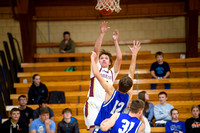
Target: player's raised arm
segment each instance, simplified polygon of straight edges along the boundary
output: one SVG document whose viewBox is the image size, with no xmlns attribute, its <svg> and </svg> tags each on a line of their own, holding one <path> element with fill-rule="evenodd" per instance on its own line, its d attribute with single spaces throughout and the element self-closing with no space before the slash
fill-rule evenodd
<svg viewBox="0 0 200 133">
<path fill-rule="evenodd" d="M 100 125 L 100 129 L 103 131 L 109 131 L 107 130 L 114 126 L 115 123 L 119 115 L 119 113 L 114 113 L 110 118 L 106 119 L 103 121 L 102 122 Z"/>
<path fill-rule="evenodd" d="M 133 43 L 133 47 L 128 46 L 131 52 L 132 56 L 131 63 L 129 68 L 129 72 L 128 76 L 133 80 L 134 79 L 134 75 L 136 64 L 136 60 L 139 49 L 140 51 L 141 45 L 140 47 L 141 42 L 137 41 L 134 40 Z M 132 92 L 133 88 L 132 90 L 133 86 L 128 92 L 128 93 L 130 96 L 131 98 L 132 96 Z"/>
<path fill-rule="evenodd" d="M 114 44 L 115 44 L 116 58 L 114 66 L 115 73 L 117 73 L 120 69 L 120 68 L 122 61 L 122 54 L 119 46 L 118 39 L 119 35 L 119 31 L 116 29 L 113 33 L 113 38 L 112 36 L 113 40 Z"/>
<path fill-rule="evenodd" d="M 114 91 L 114 90 L 113 86 L 106 82 L 101 75 L 98 69 L 96 64 L 95 59 L 97 55 L 94 51 L 92 51 L 91 58 L 92 69 L 94 76 L 94 78 L 95 76 L 100 83 L 101 85 L 105 90 L 107 94 L 108 93 L 110 95 L 112 95 Z"/>
<path fill-rule="evenodd" d="M 106 21 L 102 22 L 101 26 L 100 24 L 100 29 L 101 31 L 99 36 L 95 43 L 94 50 L 94 51 L 97 55 L 96 59 L 95 57 L 95 62 L 97 63 L 99 55 L 99 52 L 102 44 L 103 38 L 106 32 L 110 27 L 107 27 L 107 23 L 109 22 L 104 22 Z"/>
<path fill-rule="evenodd" d="M 128 46 L 131 52 L 132 56 L 131 63 L 129 69 L 129 75 L 128 76 L 132 79 L 134 79 L 134 75 L 136 64 L 136 60 L 139 49 L 140 51 L 141 45 L 140 47 L 141 42 L 137 41 L 134 40 L 133 43 L 133 47 Z"/>
</svg>

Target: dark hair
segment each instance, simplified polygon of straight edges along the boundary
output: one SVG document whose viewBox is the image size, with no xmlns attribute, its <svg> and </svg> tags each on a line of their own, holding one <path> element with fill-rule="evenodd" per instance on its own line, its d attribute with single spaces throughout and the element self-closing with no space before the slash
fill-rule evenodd
<svg viewBox="0 0 200 133">
<path fill-rule="evenodd" d="M 66 31 L 63 33 L 63 36 L 67 34 L 70 35 L 70 32 Z"/>
<path fill-rule="evenodd" d="M 138 99 L 134 100 L 133 100 L 130 107 L 130 112 L 134 113 L 138 113 L 140 110 L 144 109 L 145 104 L 142 100 Z"/>
<path fill-rule="evenodd" d="M 194 104 L 191 108 L 191 113 L 194 108 L 198 108 L 199 111 L 199 106 L 195 105 Z"/>
<path fill-rule="evenodd" d="M 112 65 L 112 56 L 110 52 L 106 51 L 104 49 L 100 52 L 99 57 L 100 58 L 103 54 L 108 56 L 110 61 L 110 63 L 111 65 L 108 66 L 110 67 Z"/>
<path fill-rule="evenodd" d="M 149 109 L 149 105 L 147 101 L 146 102 L 145 97 L 146 91 L 142 91 L 138 93 L 138 99 L 141 99 L 144 103 L 145 101 L 145 107 L 143 112 L 145 113 L 147 109 L 148 110 Z"/>
<path fill-rule="evenodd" d="M 69 108 L 65 108 L 62 112 L 62 114 L 67 113 L 65 112 L 70 112 L 72 115 L 72 110 Z"/>
<path fill-rule="evenodd" d="M 20 101 L 20 98 L 28 98 L 24 95 L 20 95 L 18 98 L 18 101 Z"/>
<path fill-rule="evenodd" d="M 170 113 L 172 116 L 172 112 L 175 110 L 179 113 L 178 109 L 174 108 L 172 109 L 171 109 Z"/>
<path fill-rule="evenodd" d="M 34 80 L 36 76 L 41 76 L 38 74 L 34 74 L 32 78 Z"/>
<path fill-rule="evenodd" d="M 133 84 L 133 83 L 132 79 L 128 76 L 124 76 L 126 77 L 122 77 L 119 82 L 119 90 L 120 92 L 127 93 L 131 88 Z"/>
<path fill-rule="evenodd" d="M 155 57 L 157 57 L 158 55 L 162 55 L 160 56 L 164 57 L 164 53 L 160 51 L 158 51 L 157 53 L 156 51 Z"/>
<path fill-rule="evenodd" d="M 20 112 L 19 108 L 12 108 L 10 114 L 12 115 L 13 112 L 18 111 Z"/>
<path fill-rule="evenodd" d="M 43 103 L 47 103 L 48 105 L 48 101 L 45 99 L 41 98 L 38 103 L 38 105 L 42 105 Z"/>
<path fill-rule="evenodd" d="M 159 93 L 158 96 L 164 94 L 167 98 L 167 93 L 163 91 Z"/>
</svg>

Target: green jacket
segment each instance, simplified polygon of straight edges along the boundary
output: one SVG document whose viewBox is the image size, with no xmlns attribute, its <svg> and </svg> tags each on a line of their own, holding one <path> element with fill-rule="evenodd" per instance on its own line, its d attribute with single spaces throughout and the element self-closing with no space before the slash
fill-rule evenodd
<svg viewBox="0 0 200 133">
<path fill-rule="evenodd" d="M 59 51 L 62 50 L 66 51 L 66 53 L 74 53 L 75 51 L 74 41 L 70 39 L 67 45 L 65 44 L 65 40 L 62 40 L 60 44 L 60 48 Z"/>
</svg>

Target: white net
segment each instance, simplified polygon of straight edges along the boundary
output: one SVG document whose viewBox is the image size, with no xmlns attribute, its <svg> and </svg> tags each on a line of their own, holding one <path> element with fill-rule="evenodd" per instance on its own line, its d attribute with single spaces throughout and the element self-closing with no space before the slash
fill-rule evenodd
<svg viewBox="0 0 200 133">
<path fill-rule="evenodd" d="M 120 5 L 120 0 L 97 0 L 97 4 L 95 8 L 97 10 L 101 10 L 105 9 L 107 12 L 109 10 L 114 11 L 114 9 L 116 13 L 117 11 L 117 13 L 121 10 Z"/>
</svg>

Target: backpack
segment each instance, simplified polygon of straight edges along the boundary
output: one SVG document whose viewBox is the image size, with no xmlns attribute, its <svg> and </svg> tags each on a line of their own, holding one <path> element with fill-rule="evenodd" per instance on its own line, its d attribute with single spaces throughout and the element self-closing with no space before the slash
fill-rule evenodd
<svg viewBox="0 0 200 133">
<path fill-rule="evenodd" d="M 65 103 L 65 93 L 62 91 L 51 91 L 49 94 L 49 104 L 56 104 Z"/>
<path fill-rule="evenodd" d="M 74 66 L 70 67 L 69 67 L 65 70 L 66 72 L 71 71 L 77 71 L 76 67 Z"/>
</svg>

